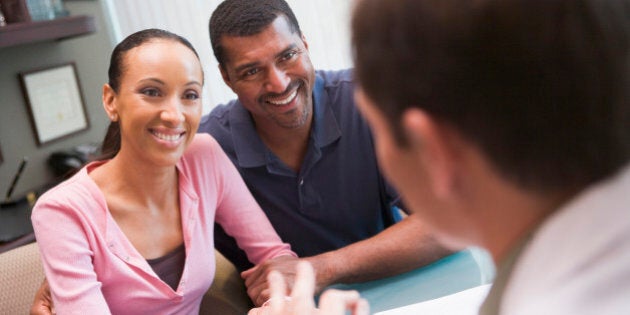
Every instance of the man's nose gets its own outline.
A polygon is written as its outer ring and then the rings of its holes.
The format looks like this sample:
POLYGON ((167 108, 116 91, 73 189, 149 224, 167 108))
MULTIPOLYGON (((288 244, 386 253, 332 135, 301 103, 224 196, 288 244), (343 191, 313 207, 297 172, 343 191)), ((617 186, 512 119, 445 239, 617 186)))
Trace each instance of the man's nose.
POLYGON ((279 94, 285 92, 287 88, 291 81, 291 78, 287 75, 286 71, 277 67, 271 67, 268 72, 267 79, 265 85, 267 91, 279 94))

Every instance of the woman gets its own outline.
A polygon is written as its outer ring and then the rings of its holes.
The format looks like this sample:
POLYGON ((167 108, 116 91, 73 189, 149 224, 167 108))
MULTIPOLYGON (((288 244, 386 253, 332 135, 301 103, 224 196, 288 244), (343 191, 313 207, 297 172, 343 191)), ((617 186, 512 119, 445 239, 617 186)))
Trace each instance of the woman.
POLYGON ((104 142, 104 158, 88 164, 75 175, 40 197, 33 211, 32 219, 57 313, 105 314, 187 314, 198 313, 201 298, 212 282, 215 266, 213 239, 213 227, 215 220, 237 239, 239 246, 246 251, 250 260, 256 264, 281 255, 296 255, 279 238, 242 181, 238 173, 213 138, 207 135, 195 135, 200 120, 203 73, 198 55, 190 43, 180 36, 162 30, 150 29, 132 34, 116 46, 112 54, 109 72, 109 83, 103 86, 103 106, 112 123, 104 142))

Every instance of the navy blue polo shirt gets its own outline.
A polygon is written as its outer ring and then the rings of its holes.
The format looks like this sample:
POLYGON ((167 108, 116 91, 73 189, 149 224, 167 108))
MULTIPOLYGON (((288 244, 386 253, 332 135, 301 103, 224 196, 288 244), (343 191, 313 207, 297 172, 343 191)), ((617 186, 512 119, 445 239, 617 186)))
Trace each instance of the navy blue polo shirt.
MULTIPOLYGON (((267 148, 256 132, 251 116, 238 100, 217 107, 208 115, 202 118, 199 131, 209 133, 217 140, 239 171, 249 189, 266 214, 282 240, 291 244, 292 249, 300 256, 309 256, 340 248, 347 245, 373 236, 399 219, 391 209, 398 196, 385 182, 378 168, 373 146, 373 140, 368 126, 354 105, 352 75, 350 70, 338 71, 317 71, 313 95, 313 123, 306 155, 298 173, 287 166, 267 148)), ((215 247, 241 270, 249 268, 251 264, 235 242, 219 225, 215 225, 215 247)))

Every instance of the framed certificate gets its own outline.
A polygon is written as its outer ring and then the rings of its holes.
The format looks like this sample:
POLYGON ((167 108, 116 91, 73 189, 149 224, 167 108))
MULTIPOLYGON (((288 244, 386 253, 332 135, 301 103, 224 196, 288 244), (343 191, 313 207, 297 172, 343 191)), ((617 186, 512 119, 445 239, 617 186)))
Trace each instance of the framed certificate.
POLYGON ((74 63, 68 63, 19 73, 20 81, 38 146, 87 130, 89 126, 82 94, 74 63))

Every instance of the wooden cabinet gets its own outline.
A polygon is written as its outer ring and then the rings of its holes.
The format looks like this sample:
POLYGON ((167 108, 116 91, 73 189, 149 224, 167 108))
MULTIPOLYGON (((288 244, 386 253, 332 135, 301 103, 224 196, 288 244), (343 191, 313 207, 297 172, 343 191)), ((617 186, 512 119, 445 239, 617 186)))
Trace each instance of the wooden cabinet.
POLYGON ((12 23, 0 27, 0 48, 42 41, 47 41, 60 40, 88 34, 95 32, 96 28, 94 17, 85 15, 72 16, 62 17, 52 20, 12 23))

